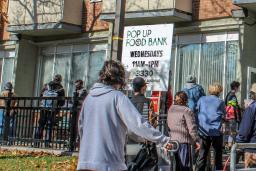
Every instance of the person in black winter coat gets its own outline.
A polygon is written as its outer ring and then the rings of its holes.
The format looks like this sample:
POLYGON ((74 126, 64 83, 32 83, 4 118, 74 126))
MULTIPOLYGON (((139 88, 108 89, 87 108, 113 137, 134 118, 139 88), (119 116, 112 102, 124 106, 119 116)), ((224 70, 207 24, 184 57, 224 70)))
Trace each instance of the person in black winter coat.
POLYGON ((76 92, 78 97, 80 97, 84 99, 87 95, 88 94, 86 89, 85 89, 83 84, 84 84, 82 80, 80 79, 76 81, 75 82, 75 92, 76 92))
MULTIPOLYGON (((243 114, 238 134, 236 138, 236 142, 239 143, 256 143, 256 82, 254 85, 253 83, 251 90, 250 95, 253 101, 250 104, 245 110, 243 114)), ((256 149, 254 148, 252 149, 247 149, 245 153, 245 166, 246 168, 254 166, 255 168, 256 164, 256 149)))

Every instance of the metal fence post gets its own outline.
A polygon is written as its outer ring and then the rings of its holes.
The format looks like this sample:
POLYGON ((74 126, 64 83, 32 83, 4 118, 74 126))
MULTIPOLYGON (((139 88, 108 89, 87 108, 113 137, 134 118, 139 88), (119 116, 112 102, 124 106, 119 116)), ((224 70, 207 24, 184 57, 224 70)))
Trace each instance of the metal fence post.
POLYGON ((11 90, 10 89, 8 93, 8 97, 5 101, 5 110, 4 125, 4 129, 3 133, 4 131, 3 137, 4 141, 8 141, 8 139, 10 128, 10 116, 11 104, 11 100, 12 94, 11 90))
POLYGON ((235 171, 236 169, 236 152, 238 145, 239 144, 234 144, 232 147, 231 152, 231 156, 230 167, 230 171, 235 171))
POLYGON ((77 116, 78 100, 78 94, 79 93, 75 92, 73 94, 73 103, 71 115, 71 119, 70 132, 70 146, 69 150, 72 151, 76 150, 75 149, 76 144, 77 132, 77 116))

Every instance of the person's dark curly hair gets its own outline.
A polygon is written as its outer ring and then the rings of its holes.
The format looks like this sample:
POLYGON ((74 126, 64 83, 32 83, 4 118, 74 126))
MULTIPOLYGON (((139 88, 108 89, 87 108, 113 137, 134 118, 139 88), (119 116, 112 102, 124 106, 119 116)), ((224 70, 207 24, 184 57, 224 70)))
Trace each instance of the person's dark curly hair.
POLYGON ((60 74, 56 74, 58 75, 55 75, 53 81, 57 83, 61 83, 62 81, 62 76, 60 74))
POLYGON ((187 105, 188 101, 188 97, 187 94, 183 91, 179 91, 181 92, 177 92, 174 99, 174 105, 188 106, 187 105))
POLYGON ((240 87, 240 83, 236 81, 234 81, 230 84, 231 90, 235 90, 235 88, 239 88, 240 87))
POLYGON ((113 60, 109 60, 104 63, 104 65, 99 74, 99 82, 100 82, 107 85, 121 84, 123 87, 125 84, 125 70, 122 64, 119 62, 113 60))

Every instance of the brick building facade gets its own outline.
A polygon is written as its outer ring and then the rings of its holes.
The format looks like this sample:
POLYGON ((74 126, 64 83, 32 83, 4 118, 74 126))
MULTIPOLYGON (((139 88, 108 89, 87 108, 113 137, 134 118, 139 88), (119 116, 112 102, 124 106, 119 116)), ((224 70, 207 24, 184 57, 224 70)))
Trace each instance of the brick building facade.
POLYGON ((89 1, 85 1, 83 12, 84 12, 83 17, 83 31, 86 32, 100 31, 104 30, 108 30, 108 23, 105 21, 100 20, 100 16, 102 11, 102 2, 89 3, 91 2, 89 1))
MULTIPOLYGON (((7 80, 3 75, 0 81, 5 82, 8 80, 15 83, 15 91, 22 96, 28 96, 37 95, 43 84, 47 83, 55 74, 59 74, 63 75, 64 79, 63 83, 68 95, 72 94, 75 79, 83 79, 87 88, 89 88, 97 78, 97 74, 104 61, 110 57, 109 52, 111 31, 110 27, 114 20, 114 13, 115 0, 92 2, 89 0, 76 0, 72 1, 66 0, 62 0, 64 8, 60 9, 53 0, 48 1, 41 4, 43 9, 57 9, 55 11, 38 14, 35 22, 33 17, 26 15, 30 12, 16 4, 14 0, 10 0, 8 12, 8 17, 9 21, 8 32, 2 32, 3 47, 8 49, 5 56, 12 56, 14 61, 12 69, 6 72, 10 73, 7 80), (20 16, 15 13, 15 9, 19 9, 20 16), (10 40, 7 39, 10 32, 11 33, 10 40), (8 48, 4 44, 8 43, 8 48)), ((206 88, 212 81, 218 81, 222 83, 225 88, 224 94, 229 90, 228 84, 233 80, 243 81, 241 94, 241 98, 245 98, 247 89, 247 71, 249 66, 253 68, 256 63, 251 60, 253 48, 252 46, 253 42, 250 38, 256 27, 246 25, 244 19, 232 17, 232 10, 237 10, 241 7, 234 5, 233 0, 173 0, 173 4, 165 0, 159 1, 155 0, 158 4, 146 3, 143 1, 127 0, 126 25, 145 25, 156 24, 175 23, 171 72, 172 84, 174 91, 178 91, 183 87, 185 78, 187 74, 194 74, 198 77, 198 81, 206 88), (197 66, 200 63, 205 65, 197 66), (202 66, 208 66, 206 69, 202 66)), ((7 28, 6 22, 0 26, 7 28)), ((38 6, 39 12, 42 7, 38 6)), ((8 1, 3 1, 6 5, 8 1)), ((33 6, 32 0, 30 5, 33 6)))
MULTIPOLYGON (((232 16, 231 11, 235 9, 239 9, 241 8, 233 4, 232 0, 194 0, 193 3, 193 10, 192 14, 193 18, 193 21, 198 21, 215 19, 220 18, 227 18, 232 16)), ((84 26, 83 30, 90 31, 95 31, 104 30, 108 29, 108 23, 104 21, 100 20, 100 15, 102 11, 102 2, 99 2, 91 3, 89 1, 85 2, 84 16, 86 16, 84 19, 84 23, 88 23, 84 26)))
POLYGON ((0 4, 1 21, 0 22, 1 22, 0 29, 0 39, 3 40, 8 40, 9 38, 9 33, 7 32, 8 22, 8 0, 1 0, 0 3, 0 4))
POLYGON ((231 17, 231 10, 240 8, 233 4, 232 0, 194 0, 193 3, 193 19, 196 20, 206 20, 220 18, 224 18, 231 17))
MULTIPOLYGON (((126 10, 126 25, 143 25, 158 24, 175 23, 174 31, 173 50, 171 60, 171 84, 175 92, 181 90, 184 86, 187 75, 192 74, 196 76, 200 84, 202 84, 207 93, 208 85, 214 82, 219 82, 224 86, 223 98, 230 88, 229 84, 235 80, 242 82, 240 98, 242 102, 247 95, 248 88, 254 80, 249 80, 253 77, 252 68, 256 68, 256 63, 252 61, 253 55, 251 42, 255 42, 251 37, 255 32, 255 25, 248 26, 245 18, 235 18, 232 14, 232 10, 241 10, 240 6, 235 5, 233 0, 210 0, 172 1, 173 5, 170 1, 156 1, 157 5, 140 2, 133 0, 128 0, 126 10)), ((103 12, 101 19, 108 21, 113 22, 114 18, 112 14, 114 11, 114 0, 103 2, 103 12)))

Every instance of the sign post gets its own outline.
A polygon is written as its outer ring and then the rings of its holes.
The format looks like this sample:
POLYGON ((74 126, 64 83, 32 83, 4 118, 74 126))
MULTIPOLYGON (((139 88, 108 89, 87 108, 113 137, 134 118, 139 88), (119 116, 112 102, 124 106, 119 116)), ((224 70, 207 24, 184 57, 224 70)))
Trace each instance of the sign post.
POLYGON ((112 39, 111 54, 112 52, 112 59, 115 60, 121 61, 122 51, 122 45, 123 35, 125 19, 125 12, 126 0, 116 0, 116 10, 114 26, 113 34, 112 39))
POLYGON ((139 76, 144 78, 148 84, 148 90, 153 91, 167 91, 168 89, 169 75, 171 55, 172 44, 173 34, 173 24, 163 24, 159 25, 153 25, 135 26, 125 27, 124 34, 122 60, 127 72, 128 88, 130 91, 132 88, 131 83, 134 78, 139 76))

